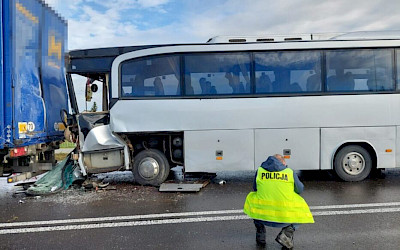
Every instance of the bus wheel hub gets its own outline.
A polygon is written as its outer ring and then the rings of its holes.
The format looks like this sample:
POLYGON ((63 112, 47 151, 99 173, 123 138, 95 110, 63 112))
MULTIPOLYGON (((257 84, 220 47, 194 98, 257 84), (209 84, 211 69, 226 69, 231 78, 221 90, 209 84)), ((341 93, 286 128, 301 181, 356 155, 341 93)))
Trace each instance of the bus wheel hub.
POLYGON ((158 162, 154 159, 150 157, 147 157, 142 160, 139 165, 139 174, 140 174, 142 178, 148 179, 152 179, 156 177, 159 173, 159 166, 158 162))
POLYGON ((343 163, 342 161, 343 167, 343 168, 347 174, 352 175, 357 175, 361 173, 364 170, 365 166, 365 162, 364 157, 360 154, 356 152, 349 152, 343 159, 343 163))

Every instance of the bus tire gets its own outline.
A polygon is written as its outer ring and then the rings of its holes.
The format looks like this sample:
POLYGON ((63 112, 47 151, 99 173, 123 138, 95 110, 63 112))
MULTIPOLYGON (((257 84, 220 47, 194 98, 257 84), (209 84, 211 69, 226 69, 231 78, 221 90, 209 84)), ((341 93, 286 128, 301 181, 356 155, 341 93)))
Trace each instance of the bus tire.
POLYGON ((349 145, 341 149, 337 154, 334 160, 334 169, 338 177, 344 181, 354 182, 363 180, 368 177, 371 171, 372 167, 372 160, 370 155, 368 151, 364 148, 360 146, 356 145, 349 145))
POLYGON ((133 165, 133 169, 132 169, 135 181, 140 184, 143 185, 159 186, 166 180, 168 176, 170 171, 170 167, 167 159, 165 155, 161 151, 154 149, 150 149, 139 152, 134 159, 133 165))

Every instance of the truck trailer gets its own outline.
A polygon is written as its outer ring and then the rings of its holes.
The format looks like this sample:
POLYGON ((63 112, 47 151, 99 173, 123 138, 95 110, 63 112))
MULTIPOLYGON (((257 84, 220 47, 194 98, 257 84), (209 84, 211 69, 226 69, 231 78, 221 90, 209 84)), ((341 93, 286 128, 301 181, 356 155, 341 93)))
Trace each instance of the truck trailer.
POLYGON ((39 173, 46 170, 50 170, 54 164, 54 151, 64 139, 64 127, 60 113, 61 110, 68 110, 68 93, 65 76, 65 63, 64 54, 67 49, 67 22, 62 18, 51 8, 41 0, 0 0, 1 23, 0 54, 1 62, 0 79, 0 177, 3 173, 39 173))

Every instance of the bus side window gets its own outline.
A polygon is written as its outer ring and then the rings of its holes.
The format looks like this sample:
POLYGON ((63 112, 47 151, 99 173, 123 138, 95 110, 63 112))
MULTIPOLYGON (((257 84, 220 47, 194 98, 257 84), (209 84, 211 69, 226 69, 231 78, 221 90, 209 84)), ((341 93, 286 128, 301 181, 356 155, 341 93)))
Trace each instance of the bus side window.
POLYGON ((256 93, 300 93, 310 91, 321 91, 321 79, 316 78, 313 84, 314 84, 313 89, 310 89, 311 82, 307 88, 307 81, 310 76, 310 72, 315 72, 320 71, 322 53, 319 51, 284 51, 280 52, 259 52, 255 53, 255 68, 256 82, 256 93), (270 81, 266 78, 269 77, 270 81))
MULTIPOLYGON (((213 53, 191 54, 185 55, 185 86, 191 85, 193 88, 193 95, 233 95, 250 93, 250 86, 245 90, 245 84, 250 84, 250 54, 242 52, 235 52, 233 53, 213 53)), ((190 95, 188 89, 185 95, 190 95)))
POLYGON ((393 90, 394 83, 393 78, 393 50, 389 49, 354 49, 350 50, 340 50, 326 51, 327 89, 328 92, 354 92, 377 91, 393 90))
POLYGON ((152 56, 129 60, 121 64, 121 82, 122 88, 121 92, 123 96, 130 97, 151 97, 174 96, 181 95, 180 86, 180 73, 179 56, 175 55, 160 56, 152 56), (129 83, 125 83, 128 77, 131 77, 129 83), (130 89, 126 87, 130 86, 130 89))

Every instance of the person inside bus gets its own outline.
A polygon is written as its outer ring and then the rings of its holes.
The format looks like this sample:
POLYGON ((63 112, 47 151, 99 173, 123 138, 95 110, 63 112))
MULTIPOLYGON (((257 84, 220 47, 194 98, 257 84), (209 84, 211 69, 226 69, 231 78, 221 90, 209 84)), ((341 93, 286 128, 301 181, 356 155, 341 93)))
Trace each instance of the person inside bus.
POLYGON ((209 90, 207 88, 207 83, 206 78, 203 77, 199 79, 199 83, 201 90, 201 94, 205 95, 208 94, 209 94, 209 90))
MULTIPOLYGON (((208 95, 206 94, 217 94, 217 92, 215 86, 212 86, 210 81, 201 81, 203 82, 201 82, 202 94, 208 95)), ((203 79, 205 80, 205 78, 201 78, 203 79)))
POLYGON ((270 79, 268 75, 265 74, 265 72, 262 72, 261 76, 257 79, 256 84, 256 93, 266 93, 271 92, 272 88, 272 84, 270 79))
POLYGON ((269 156, 261 165, 256 172, 253 184, 253 192, 248 193, 244 206, 244 212, 253 219, 256 229, 256 241, 257 245, 265 247, 266 243, 266 231, 265 226, 282 228, 275 240, 284 247, 291 249, 293 248, 293 235, 299 224, 308 223, 314 223, 313 217, 305 200, 299 194, 304 190, 304 185, 299 179, 296 173, 291 169, 287 167, 285 159, 282 155, 276 154, 273 156, 269 156))
POLYGON ((343 67, 339 67, 335 69, 336 75, 333 75, 327 78, 327 86, 329 91, 350 91, 354 90, 355 84, 355 82, 353 76, 351 72, 348 72, 344 73, 344 69, 343 67))
POLYGON ((217 94, 217 92, 215 86, 212 86, 210 81, 206 81, 206 88, 209 94, 217 94))
POLYGON ((276 93, 299 92, 303 92, 301 88, 297 82, 293 83, 291 83, 290 75, 290 71, 288 70, 277 70, 279 71, 274 71, 275 76, 275 80, 272 84, 273 90, 276 93))

